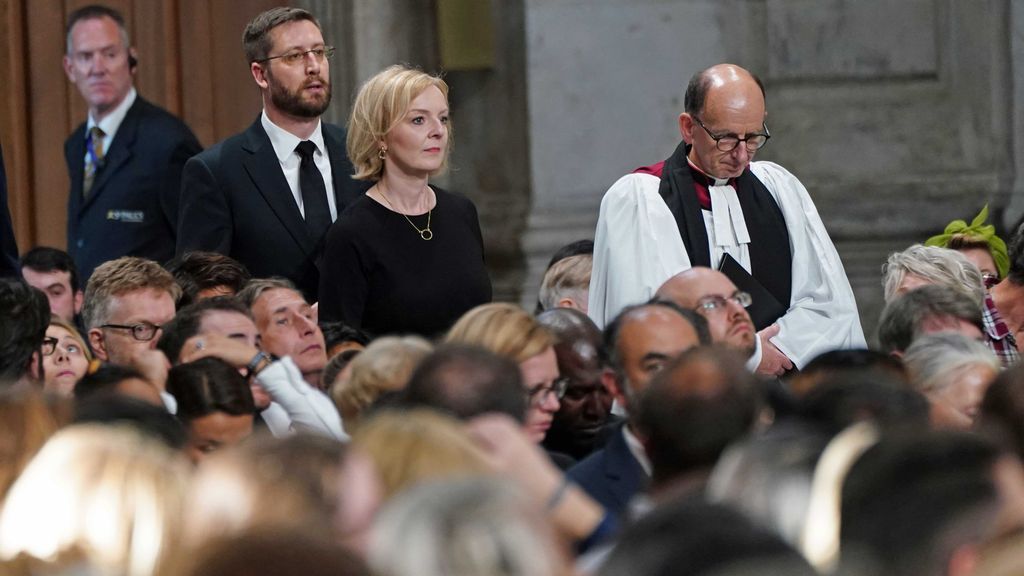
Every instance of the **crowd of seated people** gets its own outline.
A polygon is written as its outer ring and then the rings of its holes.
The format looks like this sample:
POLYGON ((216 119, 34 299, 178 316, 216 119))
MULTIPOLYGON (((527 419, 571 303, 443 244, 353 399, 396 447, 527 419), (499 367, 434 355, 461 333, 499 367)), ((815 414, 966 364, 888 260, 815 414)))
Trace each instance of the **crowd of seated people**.
MULTIPOLYGON (((889 300, 879 322, 879 349, 834 350, 782 378, 766 378, 749 359, 757 347, 742 293, 719 272, 698 268, 669 278, 652 300, 628 306, 601 331, 576 305, 584 296, 551 301, 536 317, 513 303, 491 303, 472 308, 435 339, 401 333, 372 335, 334 321, 321 328, 315 307, 288 280, 254 278, 224 256, 183 281, 181 259, 177 277, 153 261, 126 256, 98 266, 84 290, 83 318, 51 316, 45 293, 19 277, 0 280, 2 331, 0 566, 12 574, 57 574, 73 568, 113 574, 208 574, 218 570, 293 570, 312 562, 342 574, 690 574, 1010 574, 1024 559, 1012 546, 1024 524, 1024 484, 1020 432, 1024 414, 1024 369, 996 355, 982 316, 984 285, 975 265, 947 248, 914 246, 889 258, 882 276, 889 300)), ((1024 227, 1009 245, 1009 274, 1024 266, 1024 227)))
MULTIPOLYGON (((1024 334, 1024 225, 1004 244, 982 214, 888 257, 879 280, 886 301, 871 348, 864 346, 852 292, 805 190, 783 200, 773 195, 801 184, 778 167, 756 169, 771 186, 751 190, 747 164, 769 137, 762 113, 751 116, 765 132, 719 133, 704 125, 720 107, 742 111, 765 90, 749 73, 726 64, 694 77, 701 101, 680 120, 686 142, 669 164, 631 176, 637 196, 666 170, 671 196, 695 184, 712 208, 686 201, 670 210, 668 232, 701 209, 714 234, 712 251, 734 255, 751 274, 701 265, 650 270, 645 254, 615 254, 614 261, 641 260, 642 278, 609 279, 609 243, 582 239, 555 250, 538 288, 536 309, 493 301, 476 210, 468 198, 428 183, 446 167, 451 141, 447 82, 407 66, 393 66, 370 78, 358 93, 348 132, 319 120, 330 101, 329 56, 318 21, 304 9, 276 8, 257 16, 246 29, 245 49, 265 110, 251 129, 191 158, 175 158, 183 187, 177 244, 161 242, 160 255, 101 255, 85 214, 75 226, 76 249, 34 247, 21 257, 21 277, 0 278, 0 574, 205 575, 311 574, 397 576, 743 575, 990 576, 1024 573, 1024 373, 1017 342, 1024 334), (798 204, 808 226, 790 229, 794 253, 778 261, 767 247, 723 248, 724 236, 779 232, 771 222, 717 221, 713 205, 742 204, 733 187, 780 203, 783 234, 798 204), (766 283, 764 262, 792 262, 792 277, 766 283), (738 175, 709 178, 701 169, 734 156, 738 175), (791 292, 795 298, 765 322, 764 299, 791 292), (255 188, 244 170, 269 170, 255 188), (616 290, 632 282, 647 291, 616 290)), ((136 65, 123 18, 110 8, 84 7, 69 20, 67 74, 82 81, 92 56, 79 45, 101 32, 115 39, 104 74, 125 74, 136 65)), ((104 120, 90 116, 85 171, 78 176, 80 203, 115 186, 101 159, 104 120)), ((708 254, 687 237, 694 264, 708 254)), ((89 100, 91 114, 119 107, 89 100)), ((128 82, 127 102, 142 102, 128 82)), ((139 119, 122 109, 124 127, 139 119)))

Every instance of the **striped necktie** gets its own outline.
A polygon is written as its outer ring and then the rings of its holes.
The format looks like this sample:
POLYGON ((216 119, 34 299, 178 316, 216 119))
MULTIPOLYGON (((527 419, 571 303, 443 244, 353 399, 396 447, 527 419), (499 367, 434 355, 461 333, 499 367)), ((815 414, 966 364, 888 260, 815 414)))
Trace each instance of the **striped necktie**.
POLYGON ((93 126, 90 130, 89 134, 86 140, 87 155, 85 165, 83 184, 83 196, 87 197, 90 192, 98 170, 102 168, 104 163, 104 142, 105 132, 97 126, 93 126))

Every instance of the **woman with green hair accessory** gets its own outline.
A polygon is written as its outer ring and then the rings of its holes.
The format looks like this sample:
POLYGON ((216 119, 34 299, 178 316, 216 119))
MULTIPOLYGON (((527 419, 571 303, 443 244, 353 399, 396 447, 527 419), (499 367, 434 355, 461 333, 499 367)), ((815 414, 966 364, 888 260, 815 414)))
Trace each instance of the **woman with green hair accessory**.
POLYGON ((987 203, 969 225, 963 220, 954 220, 947 225, 943 233, 932 237, 925 241, 924 245, 954 249, 962 253, 979 268, 985 280, 986 288, 990 287, 1006 277, 1009 270, 1009 258, 1006 243, 995 232, 994 225, 984 223, 988 217, 988 206, 987 203))

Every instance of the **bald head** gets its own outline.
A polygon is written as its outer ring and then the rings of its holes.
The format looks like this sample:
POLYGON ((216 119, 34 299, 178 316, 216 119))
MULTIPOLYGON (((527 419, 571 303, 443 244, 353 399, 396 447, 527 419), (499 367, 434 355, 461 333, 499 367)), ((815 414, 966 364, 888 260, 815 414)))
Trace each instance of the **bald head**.
POLYGON ((679 126, 682 137, 692 147, 688 157, 698 169, 716 178, 732 178, 740 175, 753 158, 756 150, 750 150, 745 141, 731 150, 721 150, 714 137, 733 136, 742 139, 765 133, 764 121, 766 114, 764 88, 759 79, 748 71, 738 66, 730 64, 720 64, 698 73, 691 79, 686 92, 684 103, 685 112, 679 116, 679 126))
POLYGON ((656 292, 656 298, 668 300, 685 309, 695 310, 707 320, 713 343, 725 345, 747 355, 754 354, 756 331, 747 310, 732 298, 738 289, 724 273, 705 267, 693 267, 668 279, 656 292))

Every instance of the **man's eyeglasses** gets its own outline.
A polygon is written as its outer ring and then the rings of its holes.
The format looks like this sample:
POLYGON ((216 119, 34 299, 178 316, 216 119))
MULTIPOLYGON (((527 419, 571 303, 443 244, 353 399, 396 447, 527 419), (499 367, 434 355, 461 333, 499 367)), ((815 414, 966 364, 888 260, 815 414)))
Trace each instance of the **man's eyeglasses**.
POLYGON ((557 399, 561 400, 565 395, 569 382, 569 378, 561 378, 553 382, 550 386, 538 385, 528 390, 528 399, 530 403, 536 405, 543 404, 549 395, 553 394, 557 399))
POLYGON ((331 57, 335 51, 335 48, 331 46, 325 46, 304 51, 296 51, 290 52, 280 55, 268 57, 260 60, 256 60, 257 63, 264 63, 272 60, 279 59, 285 64, 290 66, 298 64, 306 59, 307 55, 312 54, 318 62, 323 62, 331 57))
POLYGON ((100 326, 100 328, 105 328, 122 330, 126 330, 130 331, 133 338, 138 341, 146 342, 151 341, 163 326, 154 324, 147 322, 141 322, 133 325, 105 324, 100 326))
POLYGON ((718 150, 728 152, 734 150, 742 141, 748 152, 753 152, 764 146, 771 136, 767 128, 765 123, 762 123, 763 133, 747 135, 745 138, 740 138, 734 134, 718 135, 713 134, 696 116, 691 116, 697 123, 715 142, 718 150))
POLYGON ((752 302, 752 298, 750 294, 742 291, 736 291, 730 297, 725 297, 718 295, 711 295, 701 298, 697 303, 696 310, 703 312, 713 312, 717 310, 724 309, 727 305, 728 301, 734 302, 743 308, 747 308, 752 302))

